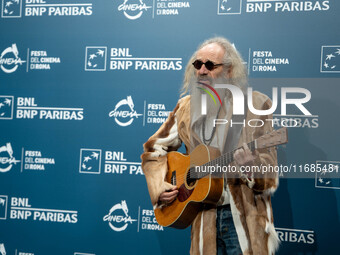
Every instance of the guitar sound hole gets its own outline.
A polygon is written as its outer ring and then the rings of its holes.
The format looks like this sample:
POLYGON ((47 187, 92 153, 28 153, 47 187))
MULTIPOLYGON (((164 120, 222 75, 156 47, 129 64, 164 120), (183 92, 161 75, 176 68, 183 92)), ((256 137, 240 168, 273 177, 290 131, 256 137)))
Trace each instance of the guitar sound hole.
POLYGON ((187 184, 189 187, 193 187, 196 183, 197 180, 195 179, 193 179, 188 176, 187 176, 186 180, 187 184))

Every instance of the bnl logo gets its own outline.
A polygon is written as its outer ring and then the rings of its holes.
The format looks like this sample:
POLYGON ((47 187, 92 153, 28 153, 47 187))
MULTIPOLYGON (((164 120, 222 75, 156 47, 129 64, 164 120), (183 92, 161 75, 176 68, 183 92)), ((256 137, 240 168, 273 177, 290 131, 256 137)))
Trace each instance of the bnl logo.
POLYGON ((6 220, 7 218, 7 211, 8 197, 4 195, 0 195, 0 220, 6 220))
POLYGON ((80 150, 80 161, 79 172, 81 173, 100 174, 101 170, 101 150, 99 149, 84 149, 86 148, 80 150))
POLYGON ((85 71, 106 71, 106 61, 107 51, 107 47, 101 46, 88 46, 90 47, 86 47, 85 64, 85 71))
POLYGON ((6 96, 0 95, 0 119, 13 119, 13 107, 14 97, 12 96, 6 96))
POLYGON ((238 14, 241 14, 242 2, 242 0, 218 0, 218 15, 238 14))
POLYGON ((335 45, 331 46, 322 46, 321 55, 321 64, 320 69, 321 73, 340 73, 340 45, 335 45))
POLYGON ((4 18, 19 18, 21 17, 22 9, 22 1, 20 0, 2 0, 2 6, 1 17, 4 18))

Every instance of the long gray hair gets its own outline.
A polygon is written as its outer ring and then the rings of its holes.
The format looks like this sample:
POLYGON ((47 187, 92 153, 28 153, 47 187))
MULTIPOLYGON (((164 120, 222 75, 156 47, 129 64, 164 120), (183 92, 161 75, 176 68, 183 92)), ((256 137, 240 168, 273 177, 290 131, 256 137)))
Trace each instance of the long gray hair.
POLYGON ((214 37, 203 42, 192 56, 186 66, 184 77, 183 85, 181 89, 181 97, 188 93, 190 83, 194 74, 195 69, 192 64, 196 60, 197 53, 200 49, 209 44, 215 43, 221 46, 225 51, 223 59, 223 64, 228 68, 230 68, 231 72, 231 78, 230 82, 235 85, 239 86, 243 90, 245 90, 247 83, 247 72, 240 54, 232 44, 226 39, 222 37, 214 37))

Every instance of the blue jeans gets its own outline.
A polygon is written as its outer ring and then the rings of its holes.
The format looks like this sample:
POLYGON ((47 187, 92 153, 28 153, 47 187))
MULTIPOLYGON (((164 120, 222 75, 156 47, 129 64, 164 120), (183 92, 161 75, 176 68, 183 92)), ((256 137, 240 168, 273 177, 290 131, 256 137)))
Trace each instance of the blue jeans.
POLYGON ((242 255, 242 251, 240 247, 235 227, 233 222, 231 210, 229 205, 224 205, 226 206, 217 207, 217 216, 216 220, 217 234, 217 255, 237 255, 241 254, 242 255))

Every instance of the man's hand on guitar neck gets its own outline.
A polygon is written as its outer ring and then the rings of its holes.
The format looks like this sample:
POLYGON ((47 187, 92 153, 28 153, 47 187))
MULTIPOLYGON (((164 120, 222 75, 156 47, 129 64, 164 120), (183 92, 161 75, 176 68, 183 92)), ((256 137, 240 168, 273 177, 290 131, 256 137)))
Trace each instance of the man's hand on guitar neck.
POLYGON ((179 188, 175 187, 170 190, 164 192, 160 194, 159 199, 160 202, 167 204, 171 203, 177 196, 178 194, 178 189, 179 188))

